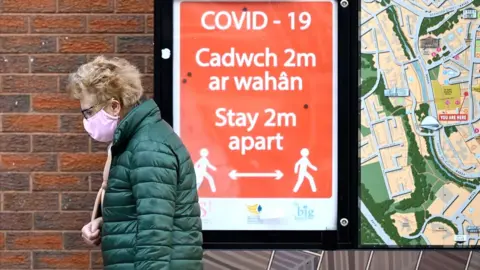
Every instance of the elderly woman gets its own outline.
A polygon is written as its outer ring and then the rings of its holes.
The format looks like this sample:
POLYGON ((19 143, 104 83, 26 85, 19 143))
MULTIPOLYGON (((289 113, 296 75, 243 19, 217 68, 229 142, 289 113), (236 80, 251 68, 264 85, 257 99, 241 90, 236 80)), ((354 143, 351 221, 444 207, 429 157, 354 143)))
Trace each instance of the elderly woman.
POLYGON ((95 212, 91 222, 84 226, 82 233, 84 240, 89 244, 102 246, 104 269, 119 270, 193 270, 202 269, 202 231, 194 168, 190 155, 180 139, 161 117, 159 109, 153 100, 142 101, 143 91, 141 80, 141 75, 138 69, 125 60, 116 58, 110 59, 98 57, 94 60, 81 66, 75 73, 71 74, 68 87, 74 97, 80 101, 85 131, 96 141, 109 142, 108 157, 104 172, 104 184, 99 192, 100 218, 95 212))

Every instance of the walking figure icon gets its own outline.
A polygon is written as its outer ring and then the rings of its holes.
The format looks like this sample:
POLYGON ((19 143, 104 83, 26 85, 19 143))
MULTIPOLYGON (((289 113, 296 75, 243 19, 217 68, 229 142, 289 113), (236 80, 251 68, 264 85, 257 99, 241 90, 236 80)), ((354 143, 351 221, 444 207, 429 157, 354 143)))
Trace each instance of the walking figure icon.
POLYGON ((306 148, 302 148, 304 149, 301 149, 300 153, 302 157, 299 159, 295 165, 294 170, 295 174, 298 174, 298 179, 293 190, 294 193, 298 192, 299 189, 306 177, 308 179, 312 192, 316 192, 317 190, 314 180, 313 176, 308 172, 308 168, 315 171, 319 170, 313 165, 311 163, 308 158, 309 152, 310 151, 306 148))
POLYGON ((212 192, 216 192, 215 182, 214 181, 213 177, 209 174, 208 169, 215 171, 217 170, 217 168, 211 164, 207 157, 209 153, 208 149, 204 148, 200 150, 200 158, 194 165, 196 176, 197 190, 199 189, 205 178, 208 182, 210 186, 210 188, 212 192))

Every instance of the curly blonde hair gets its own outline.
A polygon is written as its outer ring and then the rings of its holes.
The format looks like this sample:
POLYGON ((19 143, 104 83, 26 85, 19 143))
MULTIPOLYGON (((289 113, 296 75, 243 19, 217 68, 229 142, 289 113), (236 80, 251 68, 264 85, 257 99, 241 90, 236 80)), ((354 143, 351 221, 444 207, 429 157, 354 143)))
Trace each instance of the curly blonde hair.
POLYGON ((81 65, 76 72, 70 74, 67 89, 75 99, 80 99, 84 93, 95 94, 98 103, 104 102, 112 98, 117 99, 123 107, 129 108, 136 104, 142 96, 144 91, 141 81, 141 74, 137 68, 124 59, 118 58, 107 59, 103 56, 98 56, 91 62, 81 65))

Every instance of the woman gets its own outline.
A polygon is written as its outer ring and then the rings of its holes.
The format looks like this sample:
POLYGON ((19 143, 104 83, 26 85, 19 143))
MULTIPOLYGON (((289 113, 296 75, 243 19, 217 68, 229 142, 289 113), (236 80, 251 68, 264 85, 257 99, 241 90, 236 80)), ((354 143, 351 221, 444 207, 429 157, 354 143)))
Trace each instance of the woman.
POLYGON ((101 201, 101 216, 95 218, 82 229, 82 236, 88 244, 97 245, 101 242, 105 269, 126 270, 195 270, 202 269, 202 239, 200 214, 194 168, 189 153, 179 138, 168 124, 161 117, 159 109, 153 100, 142 101, 143 90, 139 70, 125 60, 116 58, 110 59, 98 57, 91 62, 83 65, 74 73, 70 75, 69 88, 74 98, 80 101, 85 129, 93 139, 102 142, 110 142, 108 157, 104 172, 104 184, 99 194, 101 201))

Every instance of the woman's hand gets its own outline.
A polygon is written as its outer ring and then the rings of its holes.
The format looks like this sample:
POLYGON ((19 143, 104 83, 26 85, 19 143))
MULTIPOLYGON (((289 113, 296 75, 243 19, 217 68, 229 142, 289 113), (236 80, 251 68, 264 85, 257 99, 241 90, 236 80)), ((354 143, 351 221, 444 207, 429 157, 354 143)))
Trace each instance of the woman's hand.
POLYGON ((89 245, 99 245, 101 241, 100 229, 103 224, 103 220, 102 217, 99 217, 87 224, 82 228, 82 236, 85 242, 89 245))

